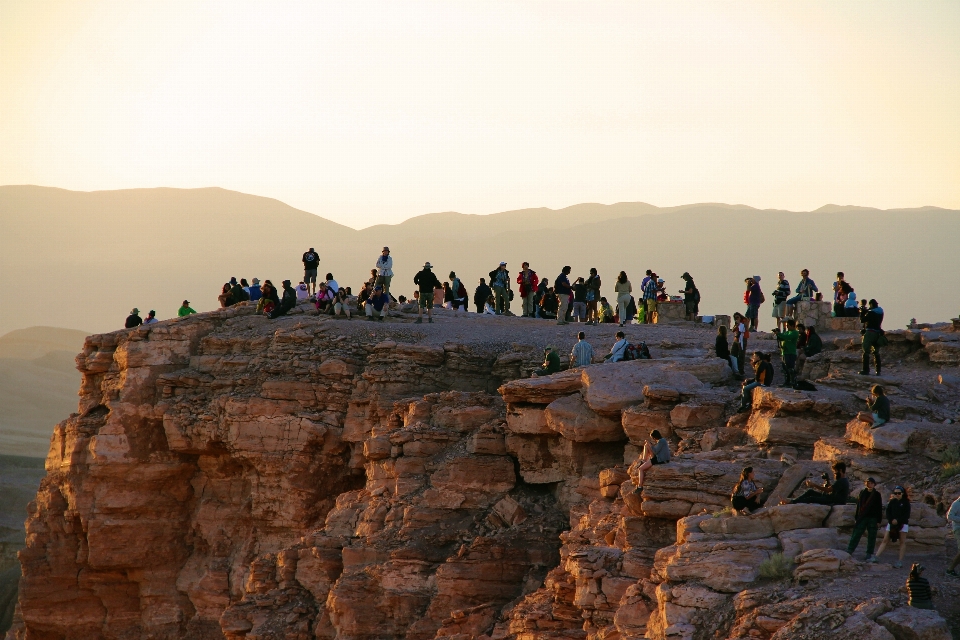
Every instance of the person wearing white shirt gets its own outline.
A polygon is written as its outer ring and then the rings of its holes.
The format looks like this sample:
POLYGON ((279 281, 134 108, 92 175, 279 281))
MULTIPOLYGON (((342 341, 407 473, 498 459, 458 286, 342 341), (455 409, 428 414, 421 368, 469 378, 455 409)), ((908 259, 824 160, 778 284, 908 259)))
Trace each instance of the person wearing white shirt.
POLYGON ((390 282, 394 274, 392 270, 393 261, 391 256, 389 247, 383 247, 381 256, 379 256, 375 266, 377 274, 375 284, 383 287, 384 292, 389 296, 389 292, 390 282))
POLYGON ((326 281, 327 287, 332 293, 334 296, 339 290, 339 286, 331 273, 327 273, 326 276, 326 281))
POLYGON ((609 354, 604 359, 613 362, 617 362, 623 360, 628 344, 625 338, 625 333, 619 330, 616 334, 617 340, 612 347, 609 354))

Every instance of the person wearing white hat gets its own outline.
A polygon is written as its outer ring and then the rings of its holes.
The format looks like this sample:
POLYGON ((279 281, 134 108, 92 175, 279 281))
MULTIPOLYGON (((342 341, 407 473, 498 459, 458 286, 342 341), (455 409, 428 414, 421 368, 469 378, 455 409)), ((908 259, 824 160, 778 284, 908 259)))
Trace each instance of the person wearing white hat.
POLYGON ((389 247, 384 246, 375 266, 376 271, 375 286, 381 286, 385 294, 389 297, 390 282, 393 276, 393 269, 392 271, 393 260, 391 256, 389 247))
POLYGON ((133 308, 128 316, 125 321, 125 328, 133 328, 142 324, 142 319, 139 315, 139 309, 133 308))
POLYGON ((414 283, 418 286, 419 294, 418 317, 415 323, 419 324, 422 323, 422 312, 425 307, 428 312, 428 322, 432 324, 432 307, 434 292, 435 288, 442 288, 442 285, 433 272, 431 263, 428 261, 424 265, 423 269, 416 274, 414 278, 414 283))

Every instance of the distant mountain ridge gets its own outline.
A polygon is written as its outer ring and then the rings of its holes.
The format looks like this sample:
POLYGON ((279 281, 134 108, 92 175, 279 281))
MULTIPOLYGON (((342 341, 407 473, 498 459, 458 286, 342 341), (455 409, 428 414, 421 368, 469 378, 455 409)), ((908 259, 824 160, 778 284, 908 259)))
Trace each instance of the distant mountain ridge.
POLYGON ((690 270, 701 288, 704 313, 728 313, 739 308, 744 275, 761 274, 767 291, 781 268, 792 281, 801 267, 808 267, 827 291, 835 271, 844 270, 853 284, 889 297, 888 314, 898 325, 908 319, 940 320, 957 313, 960 265, 953 245, 960 236, 958 212, 931 207, 885 211, 828 204, 812 213, 754 209, 745 205, 709 203, 660 208, 646 203, 580 204, 560 209, 535 208, 480 215, 440 212, 417 216, 395 225, 379 225, 357 230, 289 206, 277 200, 216 188, 192 189, 165 188, 86 192, 31 186, 0 186, 0 266, 9 283, 24 290, 31 303, 0 305, 0 333, 27 326, 56 324, 100 331, 119 328, 132 307, 157 310, 159 318, 172 317, 184 298, 197 310, 214 308, 221 284, 232 276, 298 280, 303 276, 299 257, 310 245, 321 254, 320 275, 330 270, 342 284, 358 287, 366 279, 383 245, 391 246, 395 263, 394 293, 412 294, 412 275, 429 259, 443 280, 452 268, 471 288, 503 259, 514 274, 524 259, 550 280, 568 263, 578 276, 597 266, 604 280, 605 296, 621 268, 637 282, 648 267, 666 277, 670 291, 679 288, 679 273, 690 270), (911 299, 890 284, 907 273, 938 273, 938 294, 911 299))

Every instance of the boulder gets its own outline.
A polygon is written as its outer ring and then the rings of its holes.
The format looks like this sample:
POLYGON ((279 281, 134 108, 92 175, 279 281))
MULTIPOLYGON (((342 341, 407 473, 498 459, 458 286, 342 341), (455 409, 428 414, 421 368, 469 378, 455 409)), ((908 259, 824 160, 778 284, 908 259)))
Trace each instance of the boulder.
POLYGON ((960 424, 940 424, 925 422, 902 422, 888 423, 873 429, 870 424, 854 419, 847 424, 846 439, 872 450, 896 453, 909 453, 922 455, 934 461, 942 461, 948 449, 960 445, 960 424))
POLYGON ((659 430, 664 437, 670 438, 673 434, 673 430, 670 420, 670 414, 665 411, 651 410, 641 405, 628 407, 622 411, 621 422, 623 429, 631 443, 641 446, 648 439, 651 430, 659 430))
POLYGON ((704 386, 693 374, 682 371, 672 370, 652 360, 638 360, 626 362, 620 362, 582 369, 584 397, 591 409, 603 415, 619 417, 621 410, 629 406, 640 403, 644 399, 643 392, 644 387, 651 384, 657 384, 675 389, 677 393, 692 396, 703 390, 704 386))
POLYGON ((545 414, 547 426, 553 431, 562 435, 566 438, 578 442, 615 442, 625 440, 625 434, 619 421, 599 415, 591 409, 578 393, 555 400, 546 407, 545 414))
POLYGON ((773 528, 776 533, 798 529, 807 529, 820 528, 831 510, 831 506, 811 504, 789 504, 785 505, 770 506, 767 510, 773 523, 773 528))
POLYGON ((798 529, 782 532, 778 535, 783 551, 783 555, 791 560, 804 553, 816 549, 836 549, 840 543, 836 528, 813 528, 811 529, 798 529))
POLYGON ((512 404, 507 406, 506 419, 506 425, 507 431, 517 434, 532 434, 537 435, 555 433, 548 427, 543 404, 512 404))
POLYGON ((720 426, 723 420, 724 408, 722 404, 701 404, 694 401, 676 405, 670 412, 671 423, 676 427, 685 428, 706 428, 720 426))
POLYGON ((768 412, 753 412, 747 424, 747 435, 753 442, 801 445, 812 445, 822 437, 837 436, 843 433, 843 426, 835 426, 830 421, 820 420, 813 418, 794 416, 776 417, 768 412))
POLYGON ((775 537, 743 541, 732 540, 717 542, 694 542, 662 548, 656 552, 653 570, 661 579, 680 582, 698 582, 711 589, 723 593, 737 593, 755 582, 759 576, 759 565, 773 553, 779 550, 779 543, 775 537))
POLYGON ((548 404, 561 397, 567 396, 580 390, 582 386, 581 374, 589 369, 579 370, 580 369, 556 373, 552 375, 511 381, 501 386, 498 390, 505 402, 512 403, 548 404))
POLYGON ((799 565, 794 573, 794 579, 799 580, 807 580, 819 578, 839 572, 845 563, 848 567, 853 564, 851 556, 844 551, 824 548, 816 548, 802 553, 793 560, 799 565))
POLYGON ((934 610, 925 610, 907 606, 895 609, 878 617, 876 621, 890 632, 898 640, 951 640, 952 636, 947 621, 934 610))

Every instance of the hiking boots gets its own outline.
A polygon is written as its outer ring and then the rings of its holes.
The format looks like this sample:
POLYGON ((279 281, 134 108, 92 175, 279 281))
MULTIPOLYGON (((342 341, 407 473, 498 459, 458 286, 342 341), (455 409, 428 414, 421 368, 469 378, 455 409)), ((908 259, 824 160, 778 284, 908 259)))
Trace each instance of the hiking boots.
POLYGON ((422 322, 422 318, 418 317, 415 321, 415 324, 421 324, 422 322))

